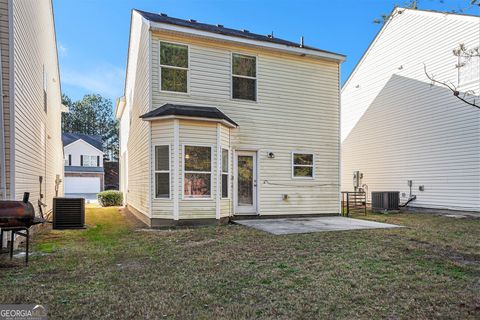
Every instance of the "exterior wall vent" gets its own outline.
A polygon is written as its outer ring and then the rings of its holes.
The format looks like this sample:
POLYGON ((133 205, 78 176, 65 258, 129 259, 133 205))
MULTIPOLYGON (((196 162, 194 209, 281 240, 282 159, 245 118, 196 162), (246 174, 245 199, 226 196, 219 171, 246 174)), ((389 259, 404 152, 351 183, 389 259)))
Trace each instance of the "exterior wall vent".
POLYGON ((85 216, 85 198, 53 198, 53 229, 75 229, 84 228, 85 216))
POLYGON ((376 212, 395 211, 399 210, 400 195, 400 191, 383 191, 379 192, 372 192, 371 196, 372 202, 372 210, 376 212))

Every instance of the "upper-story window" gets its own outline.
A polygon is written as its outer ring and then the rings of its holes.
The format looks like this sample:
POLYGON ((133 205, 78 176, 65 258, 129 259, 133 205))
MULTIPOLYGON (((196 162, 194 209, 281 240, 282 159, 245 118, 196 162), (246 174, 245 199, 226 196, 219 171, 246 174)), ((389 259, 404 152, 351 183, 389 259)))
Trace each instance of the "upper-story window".
POLYGON ((81 158, 81 166, 88 167, 98 167, 100 166, 99 161, 99 156, 89 155, 82 155, 81 158))
POLYGON ((255 56, 250 56, 241 54, 233 53, 232 56, 232 98, 237 99, 256 101, 257 99, 256 58, 255 56))
POLYGON ((187 45, 176 44, 165 42, 160 42, 160 74, 161 91, 180 92, 187 93, 188 91, 189 54, 187 45))

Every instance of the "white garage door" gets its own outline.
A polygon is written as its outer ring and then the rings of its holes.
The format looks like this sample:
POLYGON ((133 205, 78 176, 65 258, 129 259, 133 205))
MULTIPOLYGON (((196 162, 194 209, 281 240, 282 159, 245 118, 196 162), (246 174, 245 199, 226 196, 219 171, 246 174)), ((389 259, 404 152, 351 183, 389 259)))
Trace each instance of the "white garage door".
POLYGON ((96 193, 100 192, 100 177, 65 177, 64 183, 65 193, 66 194, 96 193))

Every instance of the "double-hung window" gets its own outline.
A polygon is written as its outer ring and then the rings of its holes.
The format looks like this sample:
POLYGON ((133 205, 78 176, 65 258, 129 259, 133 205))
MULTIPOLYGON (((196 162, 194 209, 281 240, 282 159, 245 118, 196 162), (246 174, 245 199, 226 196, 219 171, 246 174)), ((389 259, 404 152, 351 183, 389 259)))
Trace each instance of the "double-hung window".
POLYGON ((170 198, 170 153, 168 144, 161 146, 155 146, 155 198, 170 198))
POLYGON ((302 153, 292 152, 292 178, 314 178, 314 155, 311 153, 302 153))
POLYGON ((224 198, 228 198, 229 196, 229 151, 226 149, 222 149, 222 162, 221 183, 221 197, 224 198))
POLYGON ((180 92, 187 93, 188 91, 189 54, 187 45, 176 44, 165 42, 160 42, 160 75, 161 91, 180 92))
POLYGON ((84 155, 82 156, 83 160, 82 166, 87 167, 97 167, 97 156, 91 155, 84 155))
POLYGON ((212 148, 205 146, 184 146, 184 198, 211 198, 212 167, 212 148))
POLYGON ((256 59, 256 56, 250 56, 241 54, 233 53, 232 56, 232 99, 238 99, 256 101, 257 99, 256 59))

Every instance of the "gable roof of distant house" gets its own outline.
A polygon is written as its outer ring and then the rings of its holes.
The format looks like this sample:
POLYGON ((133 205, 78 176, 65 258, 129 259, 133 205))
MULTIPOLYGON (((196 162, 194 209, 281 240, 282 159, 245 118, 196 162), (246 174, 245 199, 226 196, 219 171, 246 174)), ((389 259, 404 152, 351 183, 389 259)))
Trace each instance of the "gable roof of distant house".
POLYGON ((163 118, 187 117, 196 118, 205 118, 210 119, 217 120, 226 124, 233 127, 237 127, 239 125, 231 119, 221 111, 215 107, 195 106, 191 106, 171 104, 164 104, 164 105, 144 114, 139 117, 146 120, 151 120, 163 118))
POLYGON ((62 138, 63 146, 65 147, 79 140, 82 140, 97 149, 103 152, 103 146, 102 139, 100 135, 90 135, 79 133, 62 133, 62 138))
POLYGON ((275 37, 272 35, 264 35, 253 33, 247 30, 239 30, 225 27, 219 24, 215 25, 199 22, 193 19, 187 20, 167 16, 166 14, 157 14, 135 9, 133 10, 137 12, 145 19, 152 22, 171 25, 179 27, 194 29, 198 31, 225 36, 239 38, 267 44, 276 45, 278 50, 278 45, 295 50, 299 54, 311 52, 315 52, 319 55, 328 58, 341 61, 345 60, 345 55, 340 54, 324 50, 294 42, 275 37))

